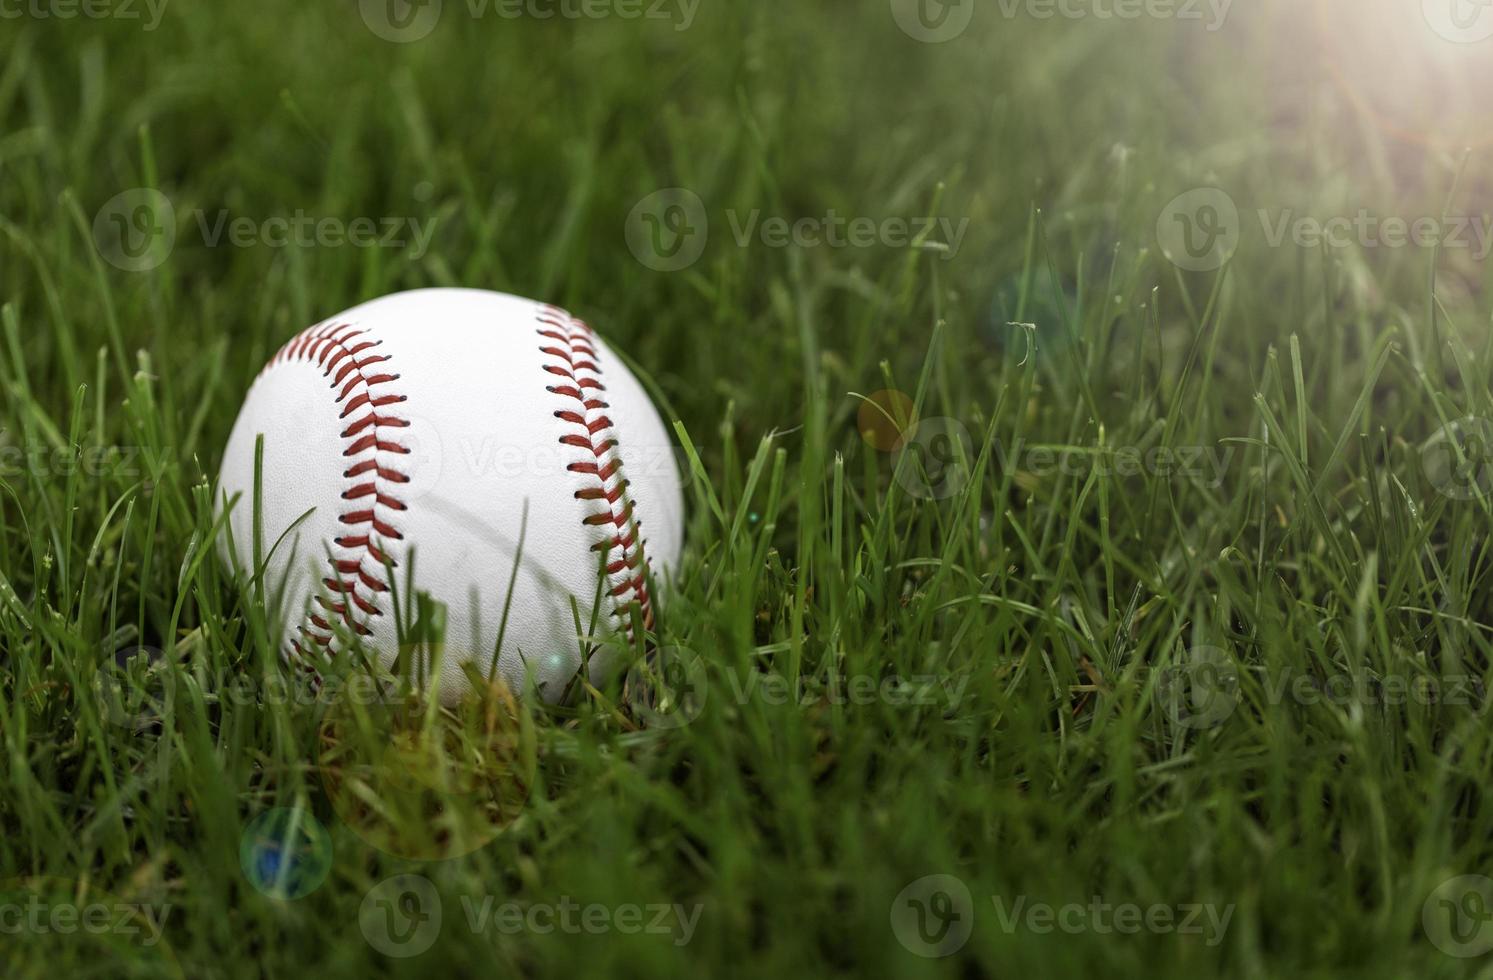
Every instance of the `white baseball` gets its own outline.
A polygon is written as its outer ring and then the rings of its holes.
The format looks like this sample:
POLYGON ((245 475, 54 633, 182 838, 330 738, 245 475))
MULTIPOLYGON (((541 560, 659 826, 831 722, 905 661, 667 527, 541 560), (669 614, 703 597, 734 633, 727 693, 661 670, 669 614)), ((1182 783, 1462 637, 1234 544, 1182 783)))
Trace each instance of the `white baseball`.
MULTIPOLYGON (((487 676, 496 650, 499 674, 516 691, 534 690, 547 701, 562 697, 596 636, 631 639, 634 610, 650 625, 660 588, 676 567, 684 532, 680 478, 665 426, 637 379, 588 326, 555 307, 499 293, 465 289, 422 289, 379 298, 303 331, 276 354, 251 387, 227 445, 217 495, 219 508, 232 504, 223 557, 249 580, 256 553, 262 556, 266 596, 284 591, 277 608, 286 655, 312 668, 343 650, 352 636, 390 667, 401 650, 394 599, 412 609, 411 583, 448 607, 439 693, 449 704, 471 689, 460 664, 471 661, 487 676), (254 538, 256 440, 264 437, 260 501, 262 528, 258 553, 254 538)), ((607 669, 604 655, 588 663, 593 681, 607 669)))

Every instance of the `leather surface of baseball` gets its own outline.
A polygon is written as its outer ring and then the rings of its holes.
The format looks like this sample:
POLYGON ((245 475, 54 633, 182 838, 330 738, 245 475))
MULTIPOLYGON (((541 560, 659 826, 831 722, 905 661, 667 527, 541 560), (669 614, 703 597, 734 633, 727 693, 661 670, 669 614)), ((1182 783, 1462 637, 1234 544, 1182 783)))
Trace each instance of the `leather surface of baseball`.
MULTIPOLYGON (((491 291, 440 288, 394 294, 354 307, 304 331, 279 350, 252 385, 227 444, 217 494, 219 508, 234 500, 222 551, 247 578, 254 559, 255 439, 264 436, 261 505, 266 594, 284 593, 277 608, 285 654, 313 668, 337 654, 352 633, 388 667, 400 652, 393 597, 413 609, 409 581, 448 607, 439 696, 449 703, 470 690, 462 662, 488 672, 496 649, 498 673, 513 689, 559 699, 580 668, 583 645, 572 610, 600 637, 629 638, 635 617, 650 625, 661 588, 677 564, 683 536, 683 494, 668 431, 639 381, 591 329, 558 308, 491 291)), ((605 657, 590 661, 593 679, 606 670, 605 657)))

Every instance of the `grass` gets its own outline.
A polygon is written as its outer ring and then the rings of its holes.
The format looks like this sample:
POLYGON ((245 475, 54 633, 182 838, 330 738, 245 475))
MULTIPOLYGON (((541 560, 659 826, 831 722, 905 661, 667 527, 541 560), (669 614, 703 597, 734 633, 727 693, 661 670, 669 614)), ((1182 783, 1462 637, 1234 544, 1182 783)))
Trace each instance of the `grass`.
POLYGON ((920 45, 898 29, 885 4, 703 3, 692 21, 479 19, 451 0, 430 38, 396 45, 365 29, 356 4, 171 5, 152 32, 133 20, 26 16, 0 21, 0 885, 3 910, 108 907, 161 932, 63 930, 0 916, 5 976, 773 975, 1465 976, 1490 967, 1435 928, 1442 897, 1475 914, 1477 896, 1442 883, 1488 870, 1493 817, 1481 800, 1493 752, 1487 717, 1490 503, 1478 436, 1493 412, 1487 265, 1469 248, 1271 245, 1279 216, 1482 214, 1489 209, 1488 149, 1397 135, 1406 117, 1434 130, 1437 106, 1376 111, 1377 89, 1325 46, 1306 7, 1272 2, 1234 11, 1219 32, 1171 22, 980 17, 956 41, 920 45), (566 304, 629 354, 656 385, 690 470, 688 554, 654 640, 694 674, 694 701, 612 685, 554 709, 494 697, 445 714, 410 700, 317 699, 283 675, 260 608, 215 560, 211 483, 239 401, 260 365, 300 328, 366 298, 421 285, 478 285, 566 304), (208 243, 220 210, 234 217, 395 217, 435 223, 428 248, 208 243), (753 209, 766 217, 967 218, 957 252, 942 237, 841 248, 735 239, 753 209), (1159 254, 1156 219, 1174 196, 1219 187, 1239 206, 1240 249, 1224 268, 1185 272, 1159 254), (623 222, 639 199, 668 186, 697 193, 710 225, 702 257, 683 271, 655 272, 629 252, 623 222), (125 272, 96 244, 95 218, 116 195, 141 187, 166 195, 177 242, 151 269, 125 272), (438 939, 418 957, 390 956, 369 937, 399 918, 398 896, 429 887, 444 910, 438 939), (1198 915, 1201 930, 1117 929, 1105 911, 1067 932, 1026 911, 1093 902, 1198 915), (240 858, 264 823, 331 862, 323 883, 240 858), (950 957, 924 958, 902 938, 920 909, 972 930, 950 957), (571 906, 600 906, 604 929, 550 927, 571 906))

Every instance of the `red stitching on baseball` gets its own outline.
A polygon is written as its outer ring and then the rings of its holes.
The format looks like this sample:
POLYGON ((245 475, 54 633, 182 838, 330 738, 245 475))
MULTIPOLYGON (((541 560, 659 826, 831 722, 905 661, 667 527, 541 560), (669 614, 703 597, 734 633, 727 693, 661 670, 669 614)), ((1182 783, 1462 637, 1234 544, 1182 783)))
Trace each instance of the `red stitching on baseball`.
POLYGON ((634 503, 626 497, 628 481, 618 476, 622 466, 612 421, 605 411, 610 406, 597 395, 606 392, 593 333, 589 326, 556 307, 544 307, 537 316, 537 334, 546 341, 538 349, 552 361, 541 366, 546 373, 562 380, 546 386, 546 391, 566 400, 566 407, 552 414, 574 430, 558 438, 561 444, 589 451, 595 460, 571 462, 566 469, 595 482, 574 492, 575 499, 601 506, 581 520, 586 527, 614 526, 619 532, 591 546, 593 551, 618 554, 606 561, 607 595, 616 601, 611 614, 627 637, 632 638, 631 607, 639 608, 645 630, 653 626, 653 605, 646 574, 649 563, 634 514, 634 503))
MULTIPOLYGON (((398 565, 380 546, 380 539, 403 540, 390 515, 407 510, 407 505, 395 495, 394 488, 409 482, 409 477, 383 465, 379 454, 408 455, 412 450, 392 438, 394 431, 412 425, 392 407, 407 401, 407 395, 373 390, 397 381, 400 375, 382 367, 376 374, 368 369, 391 362, 391 355, 375 353, 383 342, 372 338, 366 330, 344 322, 312 326, 283 346, 264 369, 292 361, 316 364, 336 394, 333 403, 341 408, 338 418, 348 423, 339 435, 348 442, 342 456, 355 460, 341 475, 350 483, 341 495, 344 500, 361 502, 338 516, 341 525, 366 528, 366 532, 335 537, 335 546, 352 554, 329 559, 334 575, 321 582, 339 601, 318 594, 314 601, 361 637, 373 634, 365 620, 384 614, 376 601, 357 592, 360 586, 374 597, 391 590, 384 576, 384 564, 398 565)), ((328 654, 335 640, 335 630, 328 618, 312 611, 298 631, 313 649, 328 654)), ((293 637, 289 645, 304 662, 311 660, 306 646, 293 637)))

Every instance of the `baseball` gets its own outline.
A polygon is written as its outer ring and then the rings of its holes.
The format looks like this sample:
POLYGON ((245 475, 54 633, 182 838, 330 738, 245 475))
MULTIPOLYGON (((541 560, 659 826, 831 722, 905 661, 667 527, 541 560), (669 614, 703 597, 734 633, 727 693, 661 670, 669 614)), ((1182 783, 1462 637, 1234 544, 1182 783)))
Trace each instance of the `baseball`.
MULTIPOLYGON (((286 657, 313 670, 356 641, 388 667, 394 664, 417 589, 446 605, 444 652, 431 684, 448 704, 472 690, 463 663, 503 678, 511 688, 553 701, 563 696, 599 639, 631 640, 636 622, 651 626, 662 588, 678 563, 683 533, 682 491, 667 429, 637 378, 587 324, 552 306, 486 290, 438 288, 393 294, 349 309, 298 334, 271 359, 251 386, 227 444, 216 499, 229 512, 223 559, 247 581, 262 573, 286 657), (256 443, 263 437, 263 454, 256 497, 256 443)), ((594 681, 607 672, 607 656, 597 655, 585 667, 594 681)))

